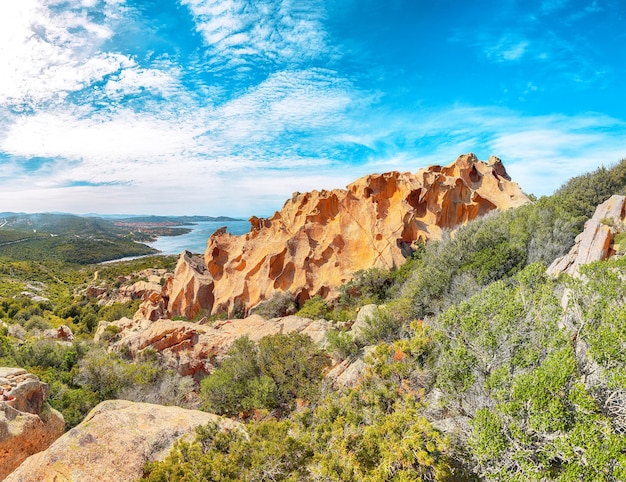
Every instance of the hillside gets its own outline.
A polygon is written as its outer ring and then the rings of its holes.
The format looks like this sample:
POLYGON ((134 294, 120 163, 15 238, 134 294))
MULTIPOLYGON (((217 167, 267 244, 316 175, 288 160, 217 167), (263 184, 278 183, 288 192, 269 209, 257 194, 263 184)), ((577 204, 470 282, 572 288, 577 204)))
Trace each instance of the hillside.
MULTIPOLYGON (((137 305, 162 299, 179 282, 179 302, 191 307, 201 286, 202 260, 184 254, 178 261, 154 257, 105 267, 68 265, 44 261, 6 261, 1 271, 0 366, 24 367, 50 385, 49 403, 64 416, 68 428, 77 425, 100 401, 119 398, 202 410, 236 419, 243 428, 224 431, 212 423, 196 430, 196 441, 180 442, 164 460, 156 461, 148 448, 143 449, 145 471, 135 468, 126 480, 342 480, 347 481, 442 480, 626 480, 626 365, 625 292, 626 260, 623 256, 626 219, 623 196, 626 192, 625 161, 571 180, 553 195, 460 219, 461 223, 438 225, 438 235, 413 245, 404 262, 364 266, 345 278, 331 298, 317 291, 305 300, 278 289, 245 320, 212 315, 207 306, 157 322, 146 319, 137 305), (43 331, 65 325, 72 330, 73 341, 45 337, 43 331), (578 260, 575 268, 545 271, 557 258, 578 260), (579 252, 602 246, 597 262, 579 252)), ((15 476, 23 480, 54 458, 55 470, 75 470, 76 460, 98 460, 100 464, 124 464, 123 456, 107 461, 93 451, 101 446, 87 442, 67 453, 67 437, 36 458, 26 460, 15 476)), ((112 445, 128 420, 111 412, 113 404, 100 406, 93 414, 110 420, 106 436, 112 445)), ((306 231, 310 239, 323 240, 322 231, 332 223, 321 209, 306 231)), ((102 435, 81 424, 81 440, 98 440, 102 435)), ((376 208, 397 212, 379 196, 376 208)), ((300 206, 305 195, 298 195, 285 206, 300 206)), ((232 250, 225 259, 237 259, 232 250)))
POLYGON ((31 214, 0 213, 0 257, 12 260, 44 260, 83 264, 95 263, 129 257, 156 254, 156 250, 142 243, 152 242, 161 236, 176 236, 189 233, 194 223, 206 221, 231 221, 229 217, 187 216, 82 216, 53 213, 31 214))

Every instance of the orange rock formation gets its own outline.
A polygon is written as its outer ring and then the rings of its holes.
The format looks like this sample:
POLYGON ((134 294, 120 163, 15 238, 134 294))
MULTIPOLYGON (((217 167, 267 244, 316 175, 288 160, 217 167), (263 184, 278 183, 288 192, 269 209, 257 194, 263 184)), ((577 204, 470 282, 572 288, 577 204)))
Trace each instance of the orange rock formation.
POLYGON ((351 278, 354 272, 374 266, 392 268, 402 264, 416 242, 440 238, 443 228, 452 228, 466 223, 494 209, 505 209, 529 202, 518 186, 512 182, 500 160, 492 156, 488 162, 480 161, 472 154, 461 156, 449 166, 430 166, 414 174, 394 172, 366 176, 347 186, 345 190, 295 193, 278 212, 268 219, 251 218, 252 230, 245 235, 232 236, 223 229, 214 233, 209 240, 205 257, 206 267, 196 264, 197 276, 190 277, 188 268, 179 267, 187 279, 202 277, 211 293, 203 293, 204 305, 197 303, 189 310, 189 304, 167 300, 190 300, 186 282, 169 285, 164 297, 147 301, 143 308, 144 315, 151 311, 148 305, 162 304, 156 312, 171 318, 181 314, 192 315, 203 309, 216 313, 250 309, 279 291, 291 291, 301 303, 313 296, 333 297, 337 287, 351 278), (179 285, 181 293, 172 288, 179 285))

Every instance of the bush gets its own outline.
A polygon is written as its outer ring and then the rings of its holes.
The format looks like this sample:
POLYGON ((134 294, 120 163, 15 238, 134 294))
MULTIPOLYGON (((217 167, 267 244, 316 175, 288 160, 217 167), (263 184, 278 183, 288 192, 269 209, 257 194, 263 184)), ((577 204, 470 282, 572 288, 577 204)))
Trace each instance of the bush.
POLYGON ((45 339, 38 339, 33 341, 29 341, 18 347, 15 353, 15 357, 20 366, 27 367, 55 368, 58 369, 67 368, 66 363, 66 358, 67 354, 75 350, 75 347, 62 345, 53 340, 45 339))
POLYGON ((308 336, 295 333, 286 335, 280 334, 265 337, 256 345, 246 337, 237 340, 229 352, 229 356, 219 368, 201 382, 201 394, 205 402, 204 408, 212 412, 229 415, 245 414, 253 409, 271 409, 276 408, 285 413, 293 409, 298 398, 311 400, 315 397, 323 369, 328 360, 319 353, 308 336))
POLYGON ((315 320, 320 319, 328 319, 332 311, 327 301, 320 296, 316 295, 305 302, 301 309, 295 314, 298 316, 308 318, 315 320))
POLYGON ((343 360, 356 356, 359 350, 359 348, 355 342, 352 335, 344 331, 330 330, 327 336, 328 346, 328 350, 336 359, 343 360))
POLYGON ((227 481, 293 481, 308 480, 307 462, 311 459, 312 453, 302 440, 293 435, 293 424, 287 421, 270 420, 246 426, 248 433, 243 433, 238 430, 222 431, 214 424, 198 428, 196 440, 192 443, 186 442, 178 443, 168 457, 164 461, 146 464, 144 480, 155 482, 178 481, 210 481, 214 480, 227 481))
POLYGON ((65 385, 58 384, 58 386, 51 385, 51 395, 48 401, 52 407, 60 411, 63 415, 65 421, 66 429, 72 428, 79 424, 84 418, 101 400, 99 395, 90 389, 81 387, 77 388, 72 388, 65 385))
POLYGON ((270 299, 261 303, 253 310, 255 314, 262 316, 267 319, 292 315, 297 312, 297 304, 294 295, 288 291, 284 292, 280 291, 274 294, 270 299))
POLYGON ((149 402, 167 405, 186 405, 186 397, 192 390, 192 383, 189 379, 180 377, 170 370, 164 370, 153 356, 148 355, 142 359, 131 361, 124 360, 117 353, 110 353, 101 348, 95 348, 78 362, 78 372, 74 379, 75 383, 98 394, 100 400, 120 398, 140 402, 149 402))
POLYGON ((411 315, 411 307, 407 299, 397 299, 375 309, 373 316, 367 318, 365 326, 361 328, 358 342, 368 345, 376 344, 382 341, 387 342, 391 342, 405 336, 412 320, 411 315))
POLYGON ((26 330, 30 331, 34 329, 39 330, 45 330, 53 327, 51 323, 47 320, 41 316, 37 315, 33 315, 23 325, 26 330))
POLYGON ((341 295, 340 304, 348 306, 371 304, 378 304, 384 302, 388 297, 388 292, 392 285, 393 276, 391 271, 374 267, 367 269, 357 271, 351 280, 339 288, 341 295))
POLYGON ((258 347, 247 337, 241 337, 234 342, 228 353, 228 357, 221 366, 201 382, 201 396, 204 401, 204 409, 211 412, 231 416, 256 408, 273 408, 277 405, 273 395, 275 388, 264 379, 263 383, 258 381, 263 376, 258 363, 258 347), (258 394, 252 388, 262 388, 258 394), (257 380, 256 386, 252 386, 253 380, 257 380))

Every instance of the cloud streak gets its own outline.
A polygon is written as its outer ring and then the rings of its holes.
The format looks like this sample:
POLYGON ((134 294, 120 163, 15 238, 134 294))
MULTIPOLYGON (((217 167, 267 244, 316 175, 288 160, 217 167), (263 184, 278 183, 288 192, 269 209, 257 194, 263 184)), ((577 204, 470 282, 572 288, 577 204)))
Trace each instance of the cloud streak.
POLYGON ((307 61, 314 60, 327 55, 330 49, 324 24, 326 14, 323 0, 311 0, 303 3, 296 0, 182 0, 182 4, 188 7, 196 23, 196 29, 202 35, 206 45, 210 64, 213 69, 233 69, 247 73, 253 63, 256 69, 261 63, 269 67, 277 65, 294 67, 307 61))

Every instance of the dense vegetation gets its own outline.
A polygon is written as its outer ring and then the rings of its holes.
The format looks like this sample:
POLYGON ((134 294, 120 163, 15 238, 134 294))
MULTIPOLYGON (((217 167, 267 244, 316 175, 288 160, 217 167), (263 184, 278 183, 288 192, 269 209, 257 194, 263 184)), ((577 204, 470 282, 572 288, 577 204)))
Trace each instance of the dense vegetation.
POLYGON ((115 320, 125 316, 132 317, 140 300, 115 302, 115 293, 121 283, 120 278, 128 277, 130 282, 137 281, 127 275, 150 267, 172 270, 176 261, 174 257, 158 256, 111 264, 82 266, 73 264, 47 261, 19 261, 0 258, 0 366, 19 366, 28 369, 50 385, 50 404, 63 413, 68 428, 78 424, 91 408, 106 398, 125 398, 173 403, 181 400, 179 385, 189 387, 188 381, 177 379, 174 374, 163 370, 154 359, 135 363, 115 354, 106 354, 94 347, 93 334, 99 320, 115 320), (76 337, 72 343, 61 343, 43 336, 46 330, 58 328, 62 325, 68 326, 76 337), (101 285, 111 293, 110 304, 99 304, 98 299, 89 295, 87 286, 101 285))
MULTIPOLYGON (((611 194, 624 192, 626 160, 611 169, 602 169, 569 182, 555 194, 518 209, 485 217, 439 242, 423 245, 399 271, 365 270, 342 288, 343 297, 332 307, 316 299, 300 307, 300 312, 330 317, 367 303, 382 304, 357 339, 342 331, 331 332, 329 351, 336 357, 353 359, 363 345, 376 345, 368 350, 368 370, 357 388, 337 390, 326 387, 311 396, 297 410, 248 419, 247 434, 217 432, 214 426, 199 431, 197 441, 180 443, 166 461, 147 466, 147 481, 217 480, 324 480, 353 481, 464 480, 626 480, 626 373, 624 309, 626 262, 622 259, 585 266, 585 281, 564 276, 556 280, 545 275, 545 266, 569 250, 585 219, 611 194), (570 302, 563 308, 562 300, 566 291, 570 302)), ((264 391, 247 386, 246 407, 210 404, 212 410, 226 414, 267 407, 258 397, 264 391)), ((296 309, 288 293, 262 307, 270 317, 296 309)), ((205 380, 204 387, 227 388, 237 379, 220 371, 205 380)), ((234 387, 225 393, 238 393, 234 387)))
MULTIPOLYGON (((255 343, 244 337, 236 342, 221 366, 201 382, 198 394, 204 409, 242 420, 246 431, 221 432, 214 426, 200 427, 195 441, 181 441, 164 461, 148 464, 144 479, 152 481, 400 481, 527 480, 596 481, 626 480, 626 283, 626 257, 583 266, 581 278, 546 276, 545 267, 570 249, 584 222, 600 202, 626 189, 626 160, 609 169, 603 168, 570 181, 554 194, 512 211, 491 214, 438 241, 421 246, 401 268, 390 272, 374 268, 360 272, 341 289, 342 297, 332 305, 317 297, 298 307, 292 294, 282 293, 256 311, 268 318, 292 313, 337 321, 324 351, 302 335, 274 335, 255 343), (357 386, 337 389, 323 377, 331 358, 347 363, 365 359, 367 369, 357 386), (371 303, 379 305, 356 337, 348 329, 358 308, 371 303)), ((191 382, 161 368, 157 357, 150 354, 134 363, 93 345, 90 338, 99 319, 113 319, 133 310, 135 306, 98 306, 75 289, 91 282, 94 268, 8 260, 0 266, 1 316, 8 326, 0 327, 0 363, 25 366, 52 384, 52 405, 62 410, 70 426, 76 424, 91 406, 103 399, 115 397, 185 405, 191 382), (62 345, 36 337, 38 330, 64 323, 79 335, 72 345, 62 345), (34 292, 43 285, 47 302, 19 295, 24 290, 34 292)), ((118 276, 154 264, 155 258, 97 269, 113 286, 118 276)))

